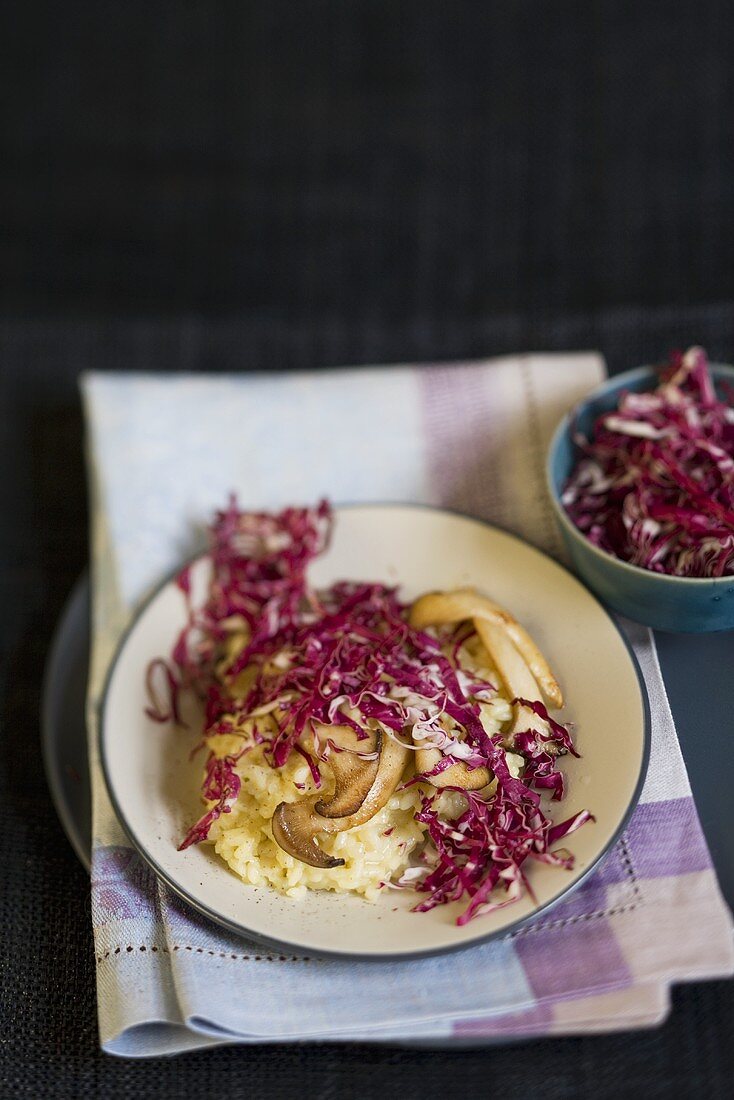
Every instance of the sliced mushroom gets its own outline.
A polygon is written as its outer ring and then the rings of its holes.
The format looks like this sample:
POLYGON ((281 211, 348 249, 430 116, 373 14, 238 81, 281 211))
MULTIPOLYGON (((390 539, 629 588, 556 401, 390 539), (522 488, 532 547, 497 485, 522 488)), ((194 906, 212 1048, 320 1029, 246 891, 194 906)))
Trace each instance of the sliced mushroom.
POLYGON ((477 632, 495 667, 510 698, 541 699, 541 690, 524 659, 505 632, 500 627, 481 619, 476 619, 475 624, 477 632))
POLYGON ((327 869, 345 865, 343 859, 330 856, 316 844, 315 837, 318 827, 315 823, 316 816, 313 810, 313 798, 292 803, 281 802, 275 810, 271 823, 274 839, 284 851, 302 862, 315 867, 327 869))
POLYGON ((539 684, 545 697, 554 708, 562 708, 564 704, 562 691, 545 658, 527 631, 515 619, 510 618, 504 622, 504 628, 539 684))
POLYGON ((369 820, 385 806, 400 780, 410 751, 391 738, 386 736, 381 739, 381 746, 375 778, 367 794, 355 812, 341 817, 323 816, 318 810, 319 799, 316 795, 297 802, 279 804, 273 816, 272 825, 274 838, 283 849, 295 858, 316 867, 330 868, 343 865, 344 861, 330 856, 318 847, 315 839, 319 833, 333 834, 357 827, 369 820))
POLYGON ((386 805, 400 781, 411 751, 391 737, 383 734, 378 768, 374 782, 368 794, 357 812, 339 819, 328 819, 337 822, 337 828, 327 830, 337 832, 353 828, 364 823, 372 818, 386 805))
MULTIPOLYGON (((428 777, 427 782, 438 788, 449 786, 460 787, 465 790, 477 790, 487 785, 491 779, 491 774, 488 768, 481 766, 471 770, 462 760, 457 762, 435 775, 428 777)), ((442 754, 439 749, 431 748, 423 748, 416 751, 416 771, 421 775, 431 772, 438 764, 442 758, 442 754)))
MULTIPOLYGON (((475 623, 478 634, 490 655, 499 673, 508 696, 512 699, 519 698, 533 700, 541 698, 541 691, 527 665, 506 634, 500 628, 478 618, 475 623)), ((543 730, 542 721, 531 709, 520 704, 516 704, 513 709, 513 720, 505 740, 511 744, 515 734, 522 731, 539 728, 543 730)))
POLYGON ((330 739, 337 748, 331 751, 328 761, 334 776, 335 786, 333 795, 328 802, 322 800, 316 803, 315 808, 320 815, 330 818, 344 817, 356 813, 362 805, 374 784, 378 772, 382 742, 382 731, 367 731, 367 738, 360 739, 354 730, 347 726, 315 726, 316 735, 330 739), (373 759, 365 759, 364 754, 375 754, 373 759))
MULTIPOLYGON (((473 620, 478 631, 478 621, 485 621, 502 630, 509 638, 533 677, 539 683, 544 695, 553 706, 559 708, 563 706, 562 692, 544 656, 530 635, 510 613, 473 589, 465 588, 446 593, 429 593, 419 598, 412 606, 410 617, 411 624, 419 629, 425 626, 459 622, 463 620, 473 620)), ((536 684, 535 699, 539 695, 536 684)))
MULTIPOLYGON (((509 698, 540 699, 543 693, 553 706, 563 706, 562 692, 545 658, 531 637, 512 615, 472 589, 460 589, 445 593, 429 593, 419 598, 412 606, 410 616, 411 624, 419 629, 428 626, 472 620, 482 642, 489 654, 502 680, 509 698)), ((523 730, 544 728, 542 721, 531 709, 518 704, 514 709, 512 725, 506 736, 507 743, 511 745, 515 734, 523 730)))

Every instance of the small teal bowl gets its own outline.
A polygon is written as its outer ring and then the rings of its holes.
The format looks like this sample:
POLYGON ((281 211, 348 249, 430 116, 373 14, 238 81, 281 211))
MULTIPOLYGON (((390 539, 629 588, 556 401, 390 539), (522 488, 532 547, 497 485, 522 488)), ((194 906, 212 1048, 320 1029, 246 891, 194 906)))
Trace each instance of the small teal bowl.
MULTIPOLYGON (((657 374, 651 367, 642 367, 613 377, 595 390, 562 420, 555 432, 547 457, 547 481, 554 512, 569 555, 576 572, 596 594, 612 608, 631 619, 662 631, 702 633, 734 629, 734 576, 718 578, 684 578, 651 572, 618 559, 595 546, 578 530, 560 502, 561 492, 580 455, 571 437, 571 422, 581 433, 588 434, 597 416, 615 408, 622 390, 637 392, 653 389, 657 383, 657 374)), ((726 399, 719 386, 724 381, 734 387, 734 367, 712 363, 711 372, 720 395, 726 399)))

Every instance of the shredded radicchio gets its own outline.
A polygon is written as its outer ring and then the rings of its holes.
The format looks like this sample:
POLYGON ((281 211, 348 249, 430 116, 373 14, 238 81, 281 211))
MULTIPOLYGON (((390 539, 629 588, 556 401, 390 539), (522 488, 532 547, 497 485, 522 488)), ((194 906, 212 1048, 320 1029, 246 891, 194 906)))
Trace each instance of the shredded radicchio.
POLYGON ((717 397, 705 353, 695 346, 683 354, 676 352, 661 370, 660 383, 653 392, 623 392, 615 411, 598 416, 589 439, 577 434, 575 440, 583 453, 565 488, 561 499, 571 519, 594 545, 630 563, 652 571, 687 577, 717 577, 734 574, 734 408, 717 397))
POLYGON ((235 769, 238 756, 227 756, 218 759, 212 752, 207 762, 204 781, 202 787, 202 796, 207 800, 215 803, 189 831, 178 849, 183 850, 192 844, 201 842, 207 838, 212 824, 224 813, 229 813, 240 791, 241 781, 235 769))
POLYGON ((510 797, 504 784, 499 781, 494 796, 487 799, 472 791, 462 791, 468 807, 455 821, 442 816, 435 806, 441 796, 422 796, 422 807, 415 817, 426 825, 435 849, 429 856, 435 864, 424 877, 413 884, 416 890, 429 893, 429 897, 414 908, 419 912, 425 912, 441 904, 460 900, 465 894, 472 898, 467 908, 456 920, 459 925, 466 924, 475 917, 501 908, 519 899, 524 890, 533 895, 522 866, 528 858, 568 869, 573 866, 573 857, 567 854, 554 854, 550 849, 553 844, 592 818, 587 810, 555 826, 540 809, 538 795, 526 788, 522 798, 510 797), (502 900, 490 900, 490 895, 497 885, 504 887, 505 895, 502 900))
POLYGON ((410 868, 403 878, 428 897, 415 907, 420 912, 467 895, 471 900, 459 923, 516 899, 527 885, 522 867, 527 858, 569 867, 572 857, 553 854, 550 846, 590 818, 586 811, 556 826, 541 811, 539 790, 549 789, 556 800, 563 796, 563 776, 555 769, 558 755, 574 751, 568 729, 553 720, 541 702, 515 699, 543 719, 542 729, 517 733, 513 747, 526 761, 522 780, 511 775, 501 734, 489 737, 481 721, 481 705, 497 697, 496 687, 460 664, 460 648, 469 636, 462 626, 447 640, 444 633, 413 630, 396 589, 380 583, 340 582, 316 593, 307 583, 307 567, 329 544, 334 516, 327 501, 314 508, 288 508, 278 514, 241 512, 234 499, 216 516, 210 534, 211 579, 203 606, 192 606, 190 570, 182 571, 177 582, 188 604, 188 622, 175 644, 169 662, 158 659, 148 667, 149 715, 157 721, 180 720, 179 692, 189 688, 204 702, 204 738, 237 731, 254 720, 254 739, 232 755, 210 752, 201 794, 211 806, 184 838, 181 849, 206 839, 214 821, 231 810, 241 789, 236 764, 253 743, 263 744, 271 766, 280 768, 295 750, 306 759, 316 786, 321 782, 318 760, 339 749, 326 736, 320 745, 313 726, 348 725, 366 739, 365 725, 371 721, 407 746, 438 748, 442 754, 431 776, 460 761, 470 768, 488 767, 495 778, 491 793, 462 791, 467 809, 454 821, 442 815, 439 794, 424 794, 416 819, 425 825, 429 839, 422 869, 410 868), (231 659, 221 658, 234 631, 244 640, 231 659), (505 888, 504 901, 488 898, 498 883, 505 888), (306 734, 316 746, 313 756, 301 743, 306 734), (266 735, 258 731, 258 718, 267 714, 266 735), (155 691, 157 679, 166 688, 166 702, 155 691), (459 729, 464 736, 454 737, 446 729, 459 729))

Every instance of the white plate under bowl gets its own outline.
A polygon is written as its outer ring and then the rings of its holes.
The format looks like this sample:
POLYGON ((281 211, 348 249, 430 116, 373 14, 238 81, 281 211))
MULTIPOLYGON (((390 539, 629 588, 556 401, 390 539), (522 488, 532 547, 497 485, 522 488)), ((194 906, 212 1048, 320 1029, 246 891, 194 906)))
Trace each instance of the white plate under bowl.
MULTIPOLYGON (((200 813, 201 756, 188 760, 198 733, 156 724, 145 716, 145 669, 152 657, 168 653, 186 618, 182 592, 169 580, 147 602, 124 637, 109 674, 101 711, 101 754, 107 784, 116 812, 136 847, 158 875, 194 907, 233 930, 266 942, 320 953, 375 958, 414 956, 454 949, 507 931, 555 902, 575 886, 614 843, 639 795, 649 748, 649 712, 640 674, 630 649, 607 612, 571 574, 542 553, 507 533, 466 516, 418 506, 362 505, 337 508, 334 535, 329 551, 311 567, 313 584, 321 587, 341 578, 399 582, 407 599, 426 591, 472 584, 511 610, 535 637, 563 686, 568 703, 562 718, 573 723, 581 758, 564 757, 567 797, 551 811, 557 821, 588 807, 596 819, 564 841, 577 860, 572 872, 533 863, 528 873, 537 901, 529 897, 459 928, 454 921, 467 902, 439 907, 424 915, 409 912, 418 897, 410 891, 387 890, 377 903, 326 892, 311 892, 304 899, 292 900, 271 889, 245 886, 206 845, 176 850, 187 828, 200 813)), ((204 591, 210 565, 202 558, 192 569, 194 599, 204 591)))

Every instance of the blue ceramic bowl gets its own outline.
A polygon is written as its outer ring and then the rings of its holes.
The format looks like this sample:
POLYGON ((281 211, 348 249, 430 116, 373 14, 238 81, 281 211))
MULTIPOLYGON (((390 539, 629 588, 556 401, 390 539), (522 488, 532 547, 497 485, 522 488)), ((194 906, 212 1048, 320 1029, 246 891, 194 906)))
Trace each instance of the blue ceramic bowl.
MULTIPOLYGON (((616 407, 621 390, 639 392, 655 388, 657 377, 652 368, 642 367, 613 377, 595 390, 562 420, 553 437, 547 459, 547 476, 550 495, 559 527, 574 569, 593 591, 612 608, 630 618, 660 630, 674 632, 710 632, 734 629, 734 576, 711 579, 674 577, 649 571, 620 560, 593 545, 575 526, 560 502, 561 491, 579 456, 570 434, 570 425, 573 417, 577 429, 587 434, 596 417, 616 407)), ((717 387, 722 380, 734 386, 734 367, 712 364, 711 371, 717 387)))

